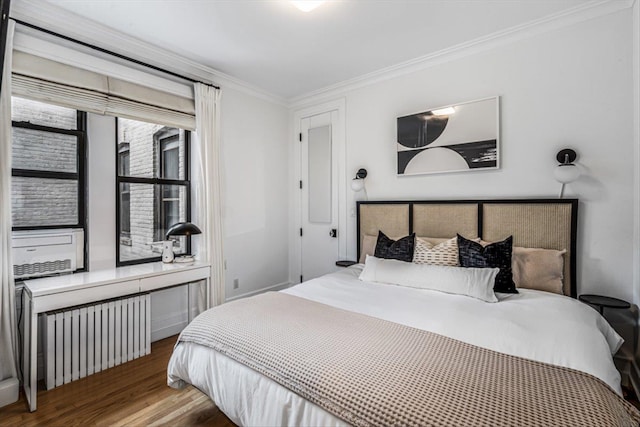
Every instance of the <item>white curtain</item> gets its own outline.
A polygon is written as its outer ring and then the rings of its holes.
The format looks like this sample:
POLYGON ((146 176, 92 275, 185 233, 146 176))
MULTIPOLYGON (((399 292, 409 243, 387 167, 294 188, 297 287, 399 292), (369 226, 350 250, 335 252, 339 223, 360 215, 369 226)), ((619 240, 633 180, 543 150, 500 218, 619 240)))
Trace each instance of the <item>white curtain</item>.
POLYGON ((5 50, 4 67, 2 71, 2 84, 0 96, 0 382, 12 378, 17 378, 16 362, 17 358, 15 306, 15 290, 11 246, 11 156, 12 152, 11 139, 11 74, 14 22, 10 20, 7 35, 7 42, 5 50))
POLYGON ((196 255, 201 260, 210 262, 212 271, 210 294, 210 302, 212 306, 222 304, 225 300, 225 279, 223 243, 222 204, 222 165, 219 132, 219 108, 220 90, 197 82, 194 86, 196 127, 195 138, 195 144, 198 155, 199 173, 196 182, 197 224, 202 230, 196 255))

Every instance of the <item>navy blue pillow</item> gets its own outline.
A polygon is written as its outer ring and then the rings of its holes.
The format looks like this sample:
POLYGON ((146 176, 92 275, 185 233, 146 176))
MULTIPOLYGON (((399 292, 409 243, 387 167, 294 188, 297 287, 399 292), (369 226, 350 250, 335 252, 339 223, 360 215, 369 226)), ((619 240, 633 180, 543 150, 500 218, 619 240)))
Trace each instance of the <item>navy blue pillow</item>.
POLYGON ((513 279, 512 270, 512 235, 500 242, 493 243, 483 247, 481 244, 467 239, 458 234, 457 239, 459 254, 459 262, 462 267, 491 268, 499 268, 500 270, 495 280, 494 292, 507 293, 518 293, 513 279))
POLYGON ((398 241, 388 238, 383 232, 379 231, 374 256, 378 258, 393 259, 399 260, 407 262, 412 262, 413 258, 415 242, 415 233, 397 240, 398 241))

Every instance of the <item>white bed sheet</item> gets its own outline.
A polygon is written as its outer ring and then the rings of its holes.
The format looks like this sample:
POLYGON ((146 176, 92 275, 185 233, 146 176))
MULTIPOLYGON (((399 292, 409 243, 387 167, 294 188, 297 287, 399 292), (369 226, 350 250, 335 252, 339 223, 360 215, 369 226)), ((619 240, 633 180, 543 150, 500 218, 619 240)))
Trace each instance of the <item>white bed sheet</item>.
MULTIPOLYGON (((522 289, 519 294, 509 296, 496 303, 488 303, 469 297, 407 287, 358 281, 358 277, 363 265, 356 265, 332 274, 297 285, 282 292, 348 310, 388 320, 440 334, 485 348, 516 356, 575 369, 595 375, 621 395, 620 376, 613 363, 611 355, 617 351, 623 340, 597 311, 574 299, 540 291, 522 289)), ((190 343, 181 343, 174 351, 168 366, 168 384, 174 387, 192 384, 210 396, 219 408, 238 425, 345 425, 342 421, 269 379, 233 360, 206 347, 190 343)))

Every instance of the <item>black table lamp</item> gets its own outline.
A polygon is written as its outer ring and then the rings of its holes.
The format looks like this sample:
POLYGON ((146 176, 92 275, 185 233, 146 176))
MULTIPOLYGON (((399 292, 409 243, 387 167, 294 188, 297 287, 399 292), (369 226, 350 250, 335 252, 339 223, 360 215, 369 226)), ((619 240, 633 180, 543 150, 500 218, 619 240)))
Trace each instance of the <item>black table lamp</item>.
POLYGON ((167 239, 172 236, 188 236, 202 233, 200 229, 194 224, 190 222, 180 222, 175 224, 174 224, 167 230, 166 235, 167 239))
MULTIPOLYGON (((168 239, 173 236, 189 236, 202 233, 200 229, 194 224, 190 222, 180 222, 172 225, 166 232, 166 239, 163 245, 162 261, 166 263, 174 262, 173 243, 174 242, 168 239)), ((177 262, 191 262, 195 259, 191 256, 185 256, 174 260, 177 262)))

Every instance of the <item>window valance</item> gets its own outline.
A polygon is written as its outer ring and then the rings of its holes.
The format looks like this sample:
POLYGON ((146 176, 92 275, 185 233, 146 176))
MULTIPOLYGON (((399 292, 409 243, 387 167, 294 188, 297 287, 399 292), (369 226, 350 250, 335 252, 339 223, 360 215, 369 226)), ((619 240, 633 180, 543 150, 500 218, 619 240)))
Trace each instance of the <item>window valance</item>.
POLYGON ((18 96, 100 114, 104 114, 167 125, 189 130, 195 130, 195 108, 191 84, 178 84, 174 81, 166 80, 166 90, 157 87, 163 85, 162 78, 150 73, 145 80, 145 72, 115 63, 110 67, 107 60, 29 36, 25 35, 14 46, 14 51, 12 72, 13 94, 18 96), (154 86, 142 84, 146 79, 152 82, 154 86), (44 56, 55 56, 58 61, 44 56), (129 75, 130 79, 122 78, 129 75))

